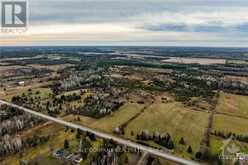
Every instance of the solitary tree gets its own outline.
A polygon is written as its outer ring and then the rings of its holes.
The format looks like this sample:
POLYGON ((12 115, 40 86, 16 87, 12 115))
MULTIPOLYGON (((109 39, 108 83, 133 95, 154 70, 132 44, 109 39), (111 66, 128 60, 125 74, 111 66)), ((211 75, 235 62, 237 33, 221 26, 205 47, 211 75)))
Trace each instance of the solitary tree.
POLYGON ((168 142, 168 149, 174 149, 174 144, 172 140, 170 139, 168 142))
POLYGON ((179 142, 179 144, 184 145, 185 145, 185 142, 183 137, 182 137, 179 142))
POLYGON ((77 129, 76 138, 79 139, 80 139, 82 133, 81 130, 77 129))
POLYGON ((187 150, 188 153, 192 153, 193 151, 192 152, 192 147, 190 145, 187 150))
POLYGON ((67 149, 69 148, 69 142, 66 138, 64 141, 64 148, 67 149))
POLYGON ((65 132, 66 132, 70 129, 69 128, 67 125, 65 128, 65 132))
POLYGON ((202 158, 202 153, 201 152, 197 152, 195 155, 195 158, 200 159, 202 158))

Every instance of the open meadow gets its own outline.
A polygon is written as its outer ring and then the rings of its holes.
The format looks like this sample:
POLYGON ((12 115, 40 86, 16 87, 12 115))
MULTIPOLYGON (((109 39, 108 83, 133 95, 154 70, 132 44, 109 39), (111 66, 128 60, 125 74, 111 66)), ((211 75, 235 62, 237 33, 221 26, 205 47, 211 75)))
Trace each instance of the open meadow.
POLYGON ((217 113, 222 113, 235 116, 247 117, 248 120, 248 96, 245 96, 220 92, 219 100, 216 109, 217 113))
POLYGON ((177 144, 179 140, 183 137, 185 140, 187 145, 191 145, 194 151, 197 151, 198 149, 205 130, 207 126, 209 114, 205 112, 195 111, 185 108, 179 103, 175 102, 166 104, 160 103, 155 103, 148 108, 144 113, 130 123, 127 127, 126 131, 126 135, 128 138, 135 139, 135 136, 132 136, 131 133, 133 131, 135 135, 143 130, 147 130, 151 133, 158 132, 162 135, 168 133, 172 136, 173 141, 177 144))
POLYGON ((111 115, 104 117, 100 119, 94 119, 90 117, 82 116, 79 117, 80 119, 80 121, 78 120, 78 116, 72 115, 65 117, 65 119, 70 121, 75 122, 79 124, 100 130, 105 132, 112 133, 114 129, 127 121, 142 110, 144 106, 145 105, 134 103, 126 103, 126 104, 119 108, 120 109, 116 111, 111 114, 111 115))
POLYGON ((213 130, 219 131, 223 131, 225 133, 229 133, 229 132, 237 134, 243 134, 243 135, 248 133, 248 120, 243 118, 230 116, 219 114, 215 114, 214 117, 213 126, 213 130))

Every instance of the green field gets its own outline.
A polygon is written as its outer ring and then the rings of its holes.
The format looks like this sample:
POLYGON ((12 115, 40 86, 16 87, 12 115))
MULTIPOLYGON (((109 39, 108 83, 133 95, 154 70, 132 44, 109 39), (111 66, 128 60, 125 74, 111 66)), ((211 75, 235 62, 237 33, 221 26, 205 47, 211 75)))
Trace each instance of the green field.
POLYGON ((179 103, 173 102, 174 103, 162 104, 154 104, 150 107, 144 113, 129 124, 126 130, 126 136, 132 139, 135 139, 135 136, 130 136, 131 130, 135 134, 140 133, 141 130, 147 130, 151 133, 157 131, 161 134, 168 133, 171 135, 174 140, 177 144, 179 140, 182 136, 185 140, 187 145, 191 145, 194 151, 199 150, 199 145, 204 133, 206 126, 207 128, 208 118, 209 114, 208 113, 186 109, 179 103))
POLYGON ((240 60, 226 60, 226 63, 229 64, 248 64, 248 61, 240 60))
POLYGON ((141 105, 133 103, 128 103, 123 106, 117 111, 112 114, 112 115, 104 117, 104 118, 97 120, 98 121, 94 123, 93 122, 92 127, 95 128, 106 131, 107 132, 112 132, 114 128, 115 128, 122 124, 128 120, 136 114, 141 111, 144 106, 145 105, 141 105))
POLYGON ((38 97, 42 98, 40 99, 43 100, 48 99, 50 94, 52 94, 52 92, 50 88, 35 88, 30 92, 29 93, 28 89, 20 89, 14 93, 6 96, 3 98, 8 101, 11 101, 12 97, 20 95, 19 96, 23 95, 21 94, 29 95, 38 97))
POLYGON ((217 114, 214 116, 213 129, 214 130, 227 132, 225 133, 233 132, 231 133, 242 134, 247 134, 248 130, 248 120, 246 119, 241 118, 237 117, 230 116, 218 114, 217 114))
POLYGON ((213 155, 217 155, 221 153, 221 147, 222 147, 224 143, 223 144, 223 139, 219 138, 220 137, 210 136, 209 146, 210 150, 210 153, 213 155))
POLYGON ((220 92, 220 95, 217 107, 216 108, 217 112, 229 114, 231 115, 244 116, 248 117, 248 96, 244 96, 232 94, 228 94, 226 93, 220 92))
POLYGON ((79 120, 78 122, 76 117, 73 118, 72 115, 69 119, 68 117, 67 120, 70 119, 70 121, 75 122, 79 124, 100 130, 105 132, 112 133, 113 129, 119 126, 128 120, 143 109, 144 105, 133 103, 127 103, 121 107, 120 108, 120 109, 114 112, 110 115, 97 120, 89 117, 80 116, 80 122, 79 120))

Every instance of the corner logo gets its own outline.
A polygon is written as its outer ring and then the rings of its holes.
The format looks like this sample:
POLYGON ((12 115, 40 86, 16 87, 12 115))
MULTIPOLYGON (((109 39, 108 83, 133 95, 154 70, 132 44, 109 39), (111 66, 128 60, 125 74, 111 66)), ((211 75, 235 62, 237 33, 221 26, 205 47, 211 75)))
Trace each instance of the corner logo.
POLYGON ((230 137, 230 138, 224 141, 223 140, 223 144, 221 148, 221 155, 220 153, 219 157, 222 161, 223 164, 232 164, 239 163, 243 162, 244 164, 248 163, 248 155, 244 153, 241 152, 241 149, 239 145, 233 140, 232 141, 232 137, 230 137))
POLYGON ((27 30, 28 20, 28 12, 27 7, 28 9, 28 4, 26 0, 5 0, 1 2, 1 24, 2 32, 23 32, 27 30))
POLYGON ((231 138, 227 139, 227 140, 223 142, 223 145, 221 149, 222 151, 222 155, 234 155, 239 152, 240 152, 240 147, 236 144, 235 143, 232 139, 233 138, 231 138))
POLYGON ((228 153, 229 152, 231 154, 235 154, 239 152, 240 150, 240 149, 235 143, 231 143, 229 146, 228 145, 226 149, 228 153))

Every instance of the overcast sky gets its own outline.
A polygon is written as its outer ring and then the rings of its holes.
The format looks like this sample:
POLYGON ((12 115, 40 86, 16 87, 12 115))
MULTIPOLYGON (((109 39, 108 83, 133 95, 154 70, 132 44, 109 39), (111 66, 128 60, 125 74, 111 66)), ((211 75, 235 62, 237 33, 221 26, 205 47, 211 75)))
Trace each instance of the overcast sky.
POLYGON ((248 47, 248 0, 29 0, 29 11, 30 15, 28 31, 21 34, 12 34, 0 33, 1 45, 131 45, 186 46, 244 46, 248 47))

